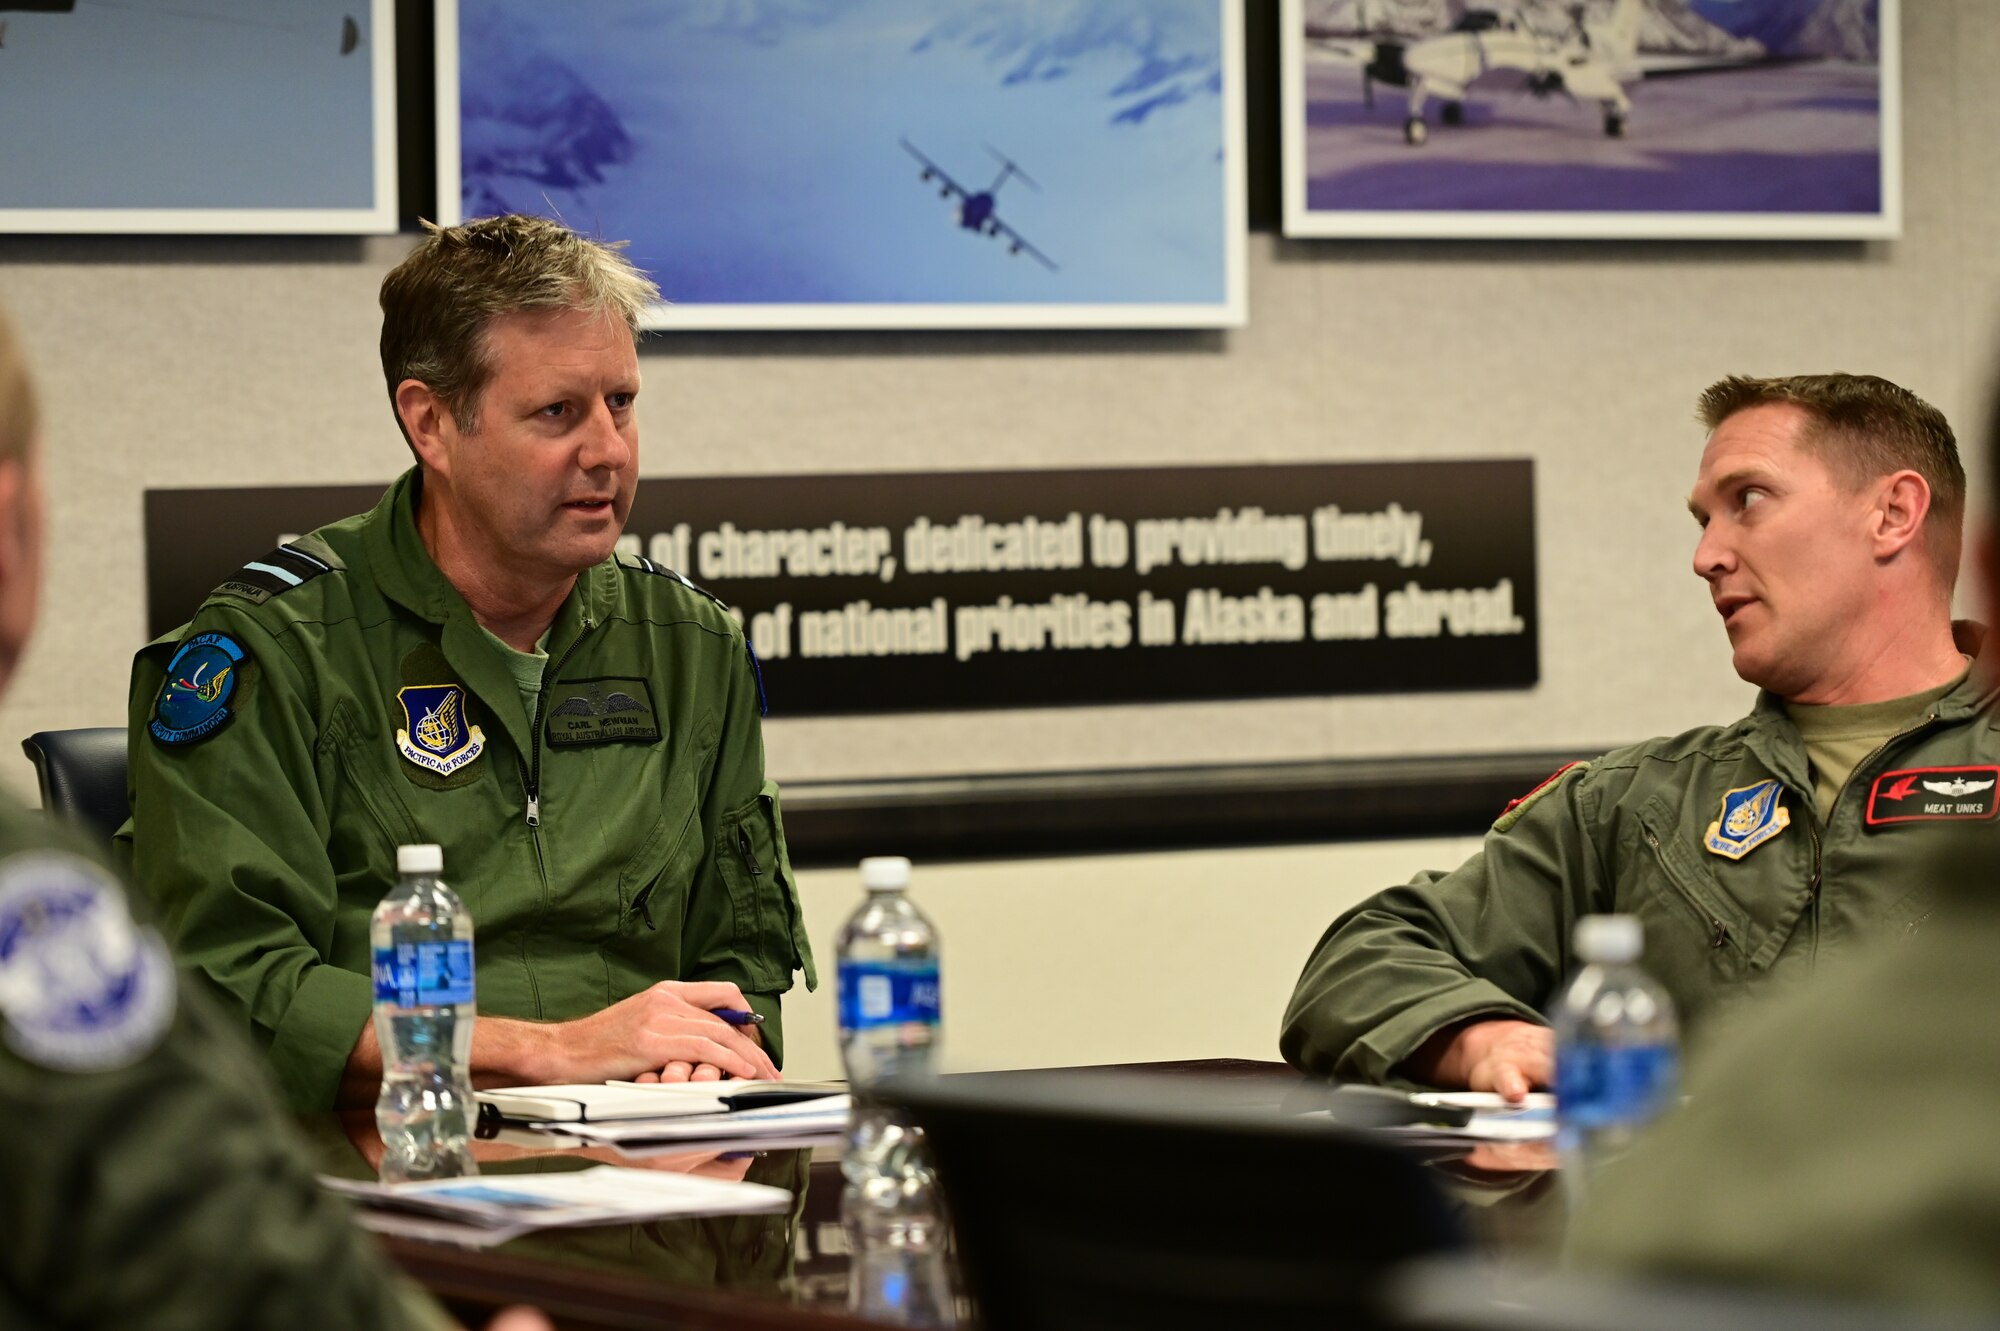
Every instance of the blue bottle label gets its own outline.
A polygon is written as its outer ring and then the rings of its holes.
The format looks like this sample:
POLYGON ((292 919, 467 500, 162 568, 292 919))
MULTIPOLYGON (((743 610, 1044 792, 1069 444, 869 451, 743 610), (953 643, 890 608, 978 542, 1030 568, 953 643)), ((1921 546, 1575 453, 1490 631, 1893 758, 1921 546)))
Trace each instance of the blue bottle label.
POLYGON ((403 1008, 471 1004, 474 1000, 473 944, 468 940, 402 943, 374 949, 372 966, 375 1002, 403 1008))
POLYGON ((1584 1044, 1564 1047, 1558 1050, 1556 1073, 1558 1112, 1564 1122, 1580 1128, 1644 1122, 1660 1111, 1673 1095, 1678 1079, 1678 1053, 1673 1045, 1609 1047, 1584 1044))
POLYGON ((939 970, 935 962, 902 965, 882 962, 842 962, 838 969, 838 1001, 840 1026, 844 1031, 910 1023, 938 1024, 940 1017, 940 993, 939 970))

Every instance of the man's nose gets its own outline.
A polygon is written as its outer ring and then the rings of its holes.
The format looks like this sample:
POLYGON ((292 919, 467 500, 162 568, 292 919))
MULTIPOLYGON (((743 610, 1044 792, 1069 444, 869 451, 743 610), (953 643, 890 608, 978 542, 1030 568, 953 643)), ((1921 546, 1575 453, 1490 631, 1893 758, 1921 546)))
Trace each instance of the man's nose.
POLYGON ((1720 523, 1711 522, 1705 527, 1695 549, 1693 559, 1693 571, 1705 580, 1711 580, 1729 571, 1734 562, 1733 552, 1720 523))
POLYGON ((624 470, 633 463, 634 449, 608 405, 600 403, 589 425, 579 451, 578 464, 585 470, 604 469, 614 471, 624 470))

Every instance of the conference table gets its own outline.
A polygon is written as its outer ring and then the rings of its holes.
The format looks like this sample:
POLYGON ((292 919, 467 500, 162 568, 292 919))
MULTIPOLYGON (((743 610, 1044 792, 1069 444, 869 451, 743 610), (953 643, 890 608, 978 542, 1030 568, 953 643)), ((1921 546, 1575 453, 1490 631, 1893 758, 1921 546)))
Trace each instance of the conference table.
MULTIPOLYGON (((538 1304, 563 1327, 767 1331, 876 1327, 883 1325, 848 1312, 849 1287, 860 1271, 841 1224, 839 1145, 824 1141, 778 1149, 701 1150, 631 1162, 608 1152, 601 1159, 746 1179, 787 1188, 797 1200, 789 1214, 682 1219, 649 1224, 540 1231, 482 1251, 402 1237, 376 1236, 392 1259, 475 1328, 500 1307, 516 1303, 538 1304)), ((1545 1153, 1493 1148, 1437 1162, 1440 1177, 1478 1243, 1497 1250, 1531 1251, 1552 1243, 1562 1221, 1562 1193, 1545 1153)), ((1302 1085, 1300 1074, 1276 1062, 1216 1059, 1078 1069, 1083 1074, 1118 1070, 1161 1079, 1163 1095, 1191 1081, 1247 1110, 1279 1110, 1302 1085)), ((323 1172, 369 1178, 380 1152, 369 1113, 310 1116, 304 1123, 323 1172)), ((540 1152, 521 1146, 517 1133, 509 1143, 480 1143, 482 1175, 574 1169, 597 1159, 577 1151, 540 1152)))

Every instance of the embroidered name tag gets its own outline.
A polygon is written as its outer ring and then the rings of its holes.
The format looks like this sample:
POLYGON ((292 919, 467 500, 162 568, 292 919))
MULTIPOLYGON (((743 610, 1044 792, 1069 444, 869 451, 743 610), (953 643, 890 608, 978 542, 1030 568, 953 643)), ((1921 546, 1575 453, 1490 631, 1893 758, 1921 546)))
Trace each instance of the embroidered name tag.
POLYGON ((1902 823, 1947 820, 1992 820, 2000 813, 2000 800, 1996 800, 1996 783, 2000 783, 2000 766, 1957 766, 1898 770, 1883 773, 1872 782, 1863 823, 1871 830, 1902 823))
POLYGON ((1789 824, 1789 813, 1780 802, 1782 786, 1778 780, 1773 779, 1726 792, 1718 818, 1708 826, 1703 844, 1711 853, 1737 861, 1783 831, 1789 824))
POLYGON ((483 751, 486 742, 481 727, 467 722, 465 688, 456 684, 411 686, 399 689, 398 698, 406 717, 406 727, 395 732, 398 751, 412 764, 439 775, 449 775, 471 764, 483 751))
POLYGON ((545 727, 547 742, 553 746, 577 746, 622 741, 658 741, 661 733, 648 680, 641 678, 607 677, 591 679, 559 681, 551 687, 545 727))

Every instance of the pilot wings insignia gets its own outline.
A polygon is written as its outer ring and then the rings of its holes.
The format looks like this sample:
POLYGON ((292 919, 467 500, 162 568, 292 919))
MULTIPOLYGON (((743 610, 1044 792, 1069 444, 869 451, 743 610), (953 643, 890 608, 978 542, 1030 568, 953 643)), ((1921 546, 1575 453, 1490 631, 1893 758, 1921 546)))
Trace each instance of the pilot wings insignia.
POLYGON ((1922 781, 1923 788, 1937 794, 1953 798, 1959 798, 1992 788, 1995 784, 1995 780, 1971 781, 1961 778, 1955 778, 1949 781, 1922 781))
POLYGON ((593 699, 581 695, 571 697, 550 710, 552 716, 581 716, 586 717, 596 715, 604 709, 593 704, 593 699))
POLYGON ((560 681, 552 687, 545 737, 550 745, 563 747, 627 741, 648 743, 660 739, 661 731, 648 681, 642 677, 620 677, 560 681))
POLYGON ((466 723, 465 691, 459 684, 404 687, 397 695, 408 726, 395 732, 398 751, 413 764, 440 775, 449 775, 469 764, 483 752, 485 741, 480 727, 466 723))
POLYGON ((646 705, 638 701, 627 693, 613 691, 604 700, 604 710, 609 713, 617 713, 641 711, 647 710, 646 705))

